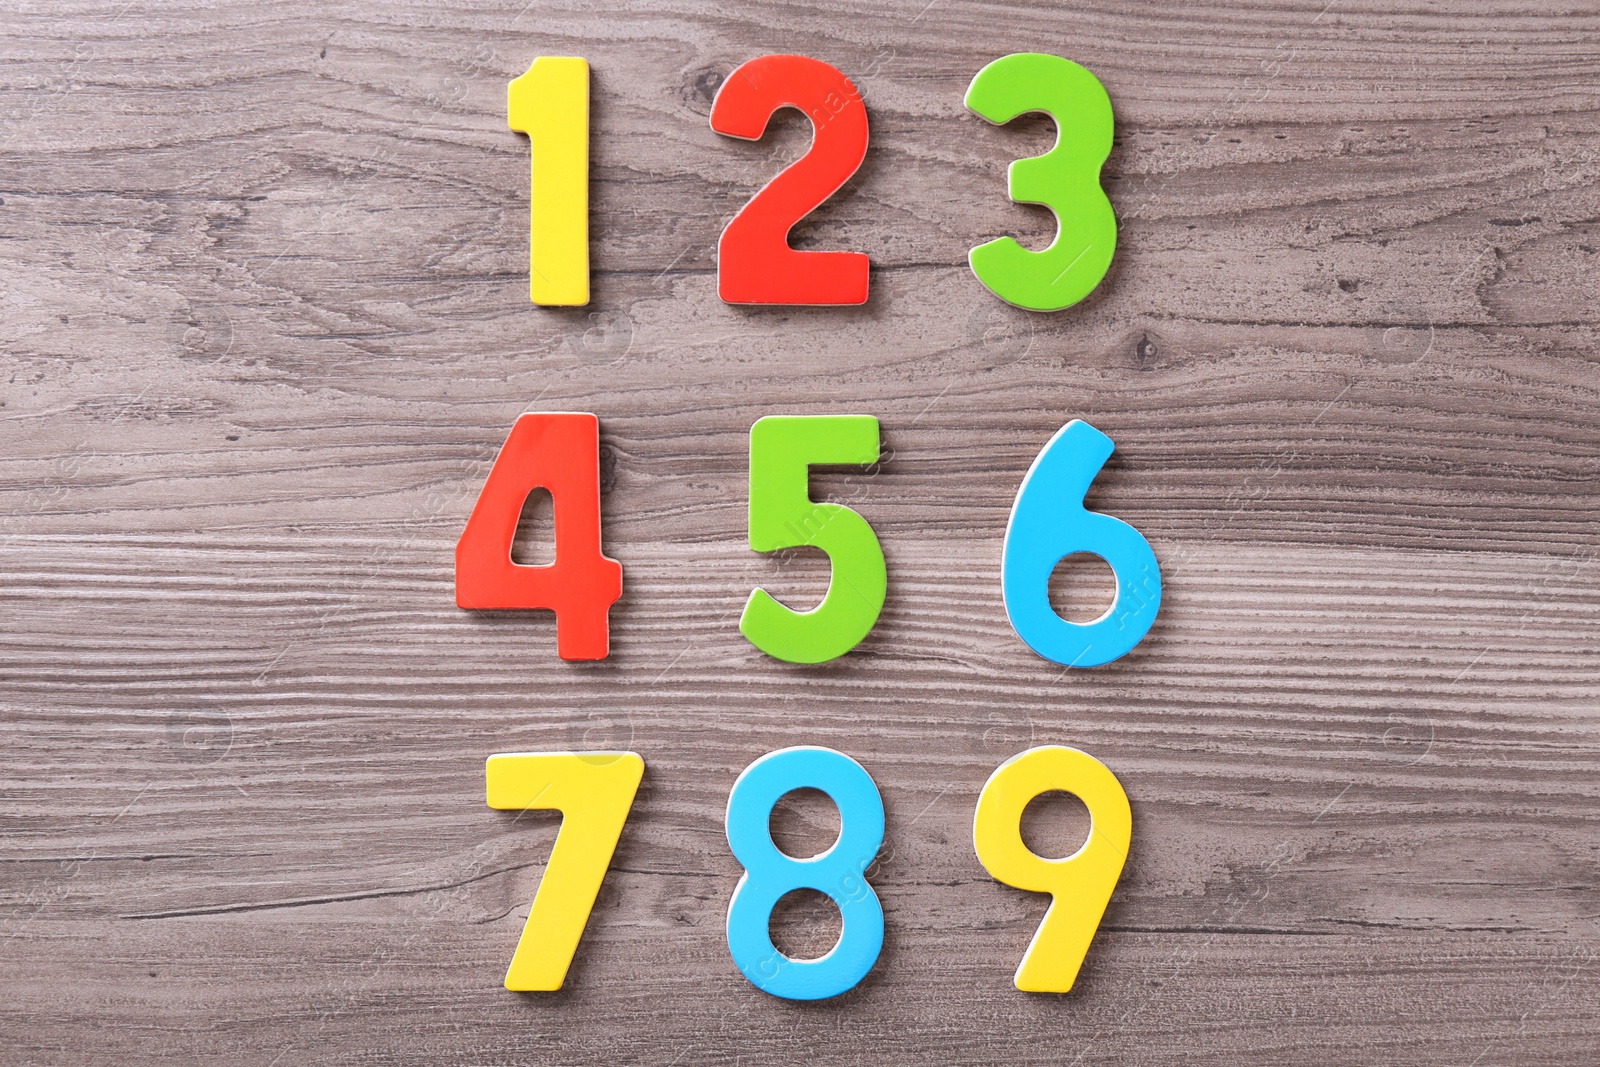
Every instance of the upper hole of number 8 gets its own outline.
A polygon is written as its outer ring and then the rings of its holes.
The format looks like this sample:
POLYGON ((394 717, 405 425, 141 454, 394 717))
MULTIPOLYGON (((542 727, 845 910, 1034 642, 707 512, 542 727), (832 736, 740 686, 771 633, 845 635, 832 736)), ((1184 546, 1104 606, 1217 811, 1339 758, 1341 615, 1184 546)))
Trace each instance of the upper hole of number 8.
POLYGON ((1020 823, 1020 832, 1023 843, 1033 853, 1043 859, 1055 860, 1067 858, 1075 853, 1086 843, 1091 827, 1091 819, 1087 808, 1079 798, 1065 791, 1051 790, 1034 797, 1024 809, 1020 823))
POLYGON ((774 804, 769 821, 769 829, 774 845, 789 858, 804 860, 826 852, 837 842, 840 834, 840 821, 837 807, 824 791, 812 788, 801 788, 786 793, 774 804))
POLYGON ((1080 624, 1094 623, 1112 610, 1117 592, 1117 580, 1114 572, 1103 558, 1089 553, 1073 553, 1063 558, 1053 570, 1048 588, 1050 605, 1057 614, 1069 622, 1080 624))

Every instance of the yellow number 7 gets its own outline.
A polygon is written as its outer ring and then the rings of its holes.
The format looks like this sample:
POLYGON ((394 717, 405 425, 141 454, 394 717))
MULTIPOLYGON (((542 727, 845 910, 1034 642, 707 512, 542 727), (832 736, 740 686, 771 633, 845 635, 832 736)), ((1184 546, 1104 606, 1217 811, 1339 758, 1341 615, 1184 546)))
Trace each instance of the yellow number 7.
POLYGON ((587 753, 519 753, 491 755, 486 762, 487 802, 490 808, 509 810, 561 810, 563 821, 505 978, 505 988, 516 991, 554 991, 562 986, 642 778, 644 763, 637 754, 622 752, 587 753))
POLYGON ((1082 751, 1062 746, 1042 746, 1025 751, 1002 764, 990 777, 980 795, 974 818, 974 846, 980 862, 997 881, 1020 889, 1053 894, 1051 904, 1016 972, 1015 985, 1022 992, 1070 992, 1124 865, 1131 840, 1131 810, 1122 786, 1106 766, 1082 751), (1091 829, 1085 844, 1072 856, 1051 861, 1034 854, 1021 839, 1020 822, 1024 809, 1036 796, 1049 791, 1067 791, 1082 800, 1090 815, 1091 829))

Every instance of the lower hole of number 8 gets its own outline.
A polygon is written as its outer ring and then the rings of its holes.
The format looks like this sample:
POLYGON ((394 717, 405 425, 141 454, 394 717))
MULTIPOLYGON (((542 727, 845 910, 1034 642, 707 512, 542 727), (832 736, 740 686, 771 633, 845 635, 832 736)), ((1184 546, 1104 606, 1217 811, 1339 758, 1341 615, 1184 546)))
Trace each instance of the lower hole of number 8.
POLYGON ((780 898, 772 910, 769 920, 769 935, 775 948, 787 958, 800 962, 824 958, 838 943, 842 932, 842 917, 838 908, 826 894, 807 888, 793 889, 780 898))
POLYGON ((881 950, 884 930, 883 909, 863 873, 875 858, 885 830, 882 800, 870 776, 859 763, 836 751, 816 746, 777 750, 756 760, 739 776, 729 797, 725 827, 731 851, 746 871, 734 891, 727 916, 727 941, 734 964, 754 986, 771 995, 787 999, 814 1000, 838 995, 854 987, 872 968, 881 950), (786 794, 805 789, 821 790, 832 801, 839 814, 839 838, 822 853, 802 860, 786 854, 772 840, 772 812, 786 794), (779 950, 771 937, 772 919, 781 902, 792 903, 798 889, 824 894, 838 910, 841 930, 833 947, 818 959, 798 959, 779 950))

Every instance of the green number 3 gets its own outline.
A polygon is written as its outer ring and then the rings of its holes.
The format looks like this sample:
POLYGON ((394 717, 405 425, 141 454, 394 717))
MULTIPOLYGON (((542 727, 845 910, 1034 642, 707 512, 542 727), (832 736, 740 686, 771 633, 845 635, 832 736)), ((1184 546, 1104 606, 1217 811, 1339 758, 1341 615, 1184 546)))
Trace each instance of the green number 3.
POLYGON ((1013 202, 1041 204, 1055 213, 1059 232, 1050 246, 1038 253, 1024 248, 1009 236, 971 248, 968 259, 975 275, 993 294, 1014 305, 1036 311, 1058 311, 1079 302, 1095 288, 1109 269, 1116 243, 1116 217, 1100 182, 1100 170, 1112 147, 1113 115, 1109 97, 1098 79, 1086 68, 1060 57, 1037 53, 1018 53, 995 59, 976 74, 967 91, 964 105, 991 123, 1002 126, 1027 111, 1048 114, 1058 129, 1057 144, 1046 154, 1010 163, 1008 193, 1013 202))
POLYGON ((831 558, 832 574, 827 592, 819 606, 807 612, 791 611, 759 587, 751 593, 740 621, 740 631, 760 650, 781 661, 811 664, 825 662, 847 653, 870 632, 883 606, 886 593, 886 565, 878 539, 865 519, 849 507, 809 499, 809 466, 872 464, 879 459, 880 426, 873 416, 770 416, 759 419, 750 430, 749 544, 754 552, 771 552, 802 545, 820 549, 831 558))

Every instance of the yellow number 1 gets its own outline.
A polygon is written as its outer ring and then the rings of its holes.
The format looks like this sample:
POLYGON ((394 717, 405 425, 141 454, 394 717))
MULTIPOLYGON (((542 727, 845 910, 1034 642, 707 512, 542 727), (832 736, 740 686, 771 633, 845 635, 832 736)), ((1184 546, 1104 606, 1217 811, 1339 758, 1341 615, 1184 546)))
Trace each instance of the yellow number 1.
POLYGON ((1070 992, 1123 868, 1131 839, 1131 810, 1122 786, 1106 766, 1082 751, 1062 746, 1042 746, 1025 751, 1002 764, 990 777, 980 795, 974 818, 974 844, 979 861, 997 881, 1023 890, 1051 893, 1053 900, 1015 974, 1015 986, 1024 992, 1070 992), (1035 797, 1049 791, 1066 791, 1080 798, 1090 813, 1091 829, 1085 844, 1072 856, 1051 861, 1034 854, 1021 839, 1020 822, 1024 810, 1035 797))
POLYGON ((529 136, 531 144, 530 235, 530 300, 537 305, 581 306, 589 302, 588 201, 589 67, 585 59, 570 57, 538 57, 525 73, 508 84, 508 126, 529 136))
POLYGON ((490 808, 514 810, 560 810, 563 817, 557 838, 505 978, 505 988, 516 991, 552 991, 561 988, 631 807, 645 767, 641 757, 631 752, 598 752, 594 753, 527 753, 491 755, 486 763, 487 801, 490 808))

